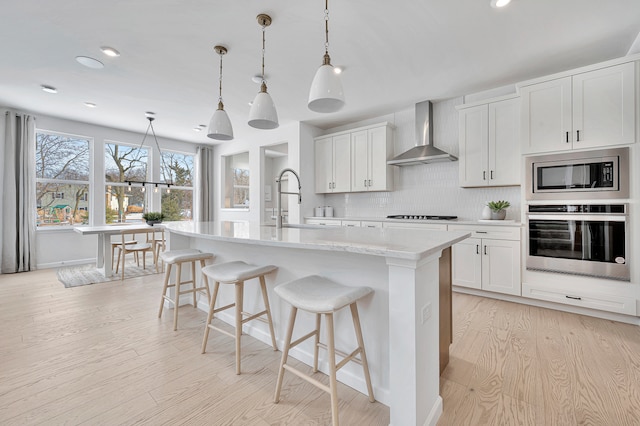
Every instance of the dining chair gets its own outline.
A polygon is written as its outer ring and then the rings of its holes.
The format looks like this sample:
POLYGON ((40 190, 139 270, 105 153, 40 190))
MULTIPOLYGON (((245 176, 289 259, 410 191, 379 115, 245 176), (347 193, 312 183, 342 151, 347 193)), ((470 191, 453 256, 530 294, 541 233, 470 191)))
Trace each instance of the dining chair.
POLYGON ((136 257, 136 261, 139 267, 139 259, 141 254, 143 262, 143 268, 146 269, 146 253, 149 252, 153 253, 153 246, 152 241, 154 230, 144 230, 136 229, 134 230, 123 230, 119 233, 121 234, 120 254, 117 262, 115 271, 118 273, 120 263, 122 263, 121 275, 121 279, 124 280, 125 268, 125 256, 130 253, 134 253, 136 257), (135 234, 142 234, 146 236, 145 242, 135 241, 135 234), (135 243, 128 243, 127 236, 131 234, 135 243))

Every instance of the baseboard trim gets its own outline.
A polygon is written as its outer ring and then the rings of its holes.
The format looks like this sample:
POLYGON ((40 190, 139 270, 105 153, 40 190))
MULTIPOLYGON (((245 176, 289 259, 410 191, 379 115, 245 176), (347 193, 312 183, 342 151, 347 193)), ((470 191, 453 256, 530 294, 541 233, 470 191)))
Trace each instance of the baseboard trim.
POLYGON ((96 261, 95 257, 91 258, 69 261, 65 261, 45 263, 39 263, 36 265, 37 269, 46 269, 57 268, 65 266, 74 266, 95 263, 96 261))

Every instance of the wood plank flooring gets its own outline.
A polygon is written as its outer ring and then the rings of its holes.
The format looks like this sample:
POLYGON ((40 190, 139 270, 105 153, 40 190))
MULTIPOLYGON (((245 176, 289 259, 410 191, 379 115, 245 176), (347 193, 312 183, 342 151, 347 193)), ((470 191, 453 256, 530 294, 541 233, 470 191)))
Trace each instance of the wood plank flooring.
MULTIPOLYGON (((178 332, 172 330, 172 310, 157 320, 157 311, 162 285, 160 275, 66 289, 57 281, 54 269, 11 275, 0 275, 0 417, 1 425, 73 424, 94 425, 148 424, 153 425, 330 425, 329 395, 290 375, 286 376, 280 404, 272 404, 280 353, 248 336, 243 341, 243 375, 234 375, 234 343, 228 337, 212 332, 206 355, 199 354, 206 313, 187 307, 181 308, 178 332)), ((467 295, 454 294, 454 342, 451 348, 451 360, 440 381, 445 409, 438 425, 640 425, 640 328, 636 326, 467 295)), ((369 404, 367 397, 340 384, 340 416, 342 425, 389 425, 389 409, 380 403, 369 404)))

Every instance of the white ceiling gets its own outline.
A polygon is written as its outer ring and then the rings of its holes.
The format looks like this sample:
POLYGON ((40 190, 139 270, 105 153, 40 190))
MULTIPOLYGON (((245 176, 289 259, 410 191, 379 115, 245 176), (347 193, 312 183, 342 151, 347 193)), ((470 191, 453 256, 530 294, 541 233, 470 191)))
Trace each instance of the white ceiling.
POLYGON ((514 0, 506 9, 491 9, 489 0, 393 0, 332 0, 329 4, 330 52, 333 64, 344 66, 343 81, 347 104, 339 113, 321 114, 309 111, 306 106, 309 87, 324 52, 324 2, 320 0, 109 0, 36 0, 30 1, 5 1, 0 7, 0 105, 143 133, 148 125, 143 112, 156 111, 155 132, 160 136, 198 143, 212 143, 204 131, 196 133, 191 128, 208 122, 217 104, 219 56, 212 50, 215 44, 225 45, 223 95, 225 107, 233 123, 236 138, 248 138, 257 131, 246 125, 250 102, 260 88, 250 78, 260 71, 261 29, 255 18, 260 13, 270 14, 274 23, 266 30, 266 69, 269 92, 276 103, 281 126, 299 120, 327 128, 403 109, 425 99, 442 99, 494 88, 532 78, 626 55, 640 32, 640 0, 514 0), (99 70, 84 67, 73 59, 79 55, 94 57, 106 65, 99 70), (104 57, 99 48, 105 45, 118 49, 122 56, 115 58, 104 57), (51 95, 40 90, 41 84, 55 86, 60 92, 51 95), (99 107, 89 110, 83 102, 93 102, 99 107))

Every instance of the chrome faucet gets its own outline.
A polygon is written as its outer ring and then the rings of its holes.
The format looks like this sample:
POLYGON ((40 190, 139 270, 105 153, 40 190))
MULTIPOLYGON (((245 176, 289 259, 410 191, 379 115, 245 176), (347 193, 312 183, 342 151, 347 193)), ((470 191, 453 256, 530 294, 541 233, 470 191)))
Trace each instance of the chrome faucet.
POLYGON ((294 170, 289 168, 286 168, 281 171, 279 175, 276 179, 277 187, 277 192, 276 207, 277 211, 276 222, 276 228, 282 228, 283 225, 282 220, 281 194, 294 195, 298 195, 298 204, 301 204, 301 186, 300 179, 298 175, 294 170), (298 192, 283 192, 281 186, 282 177, 286 172, 290 172, 296 177, 298 184, 298 192))

